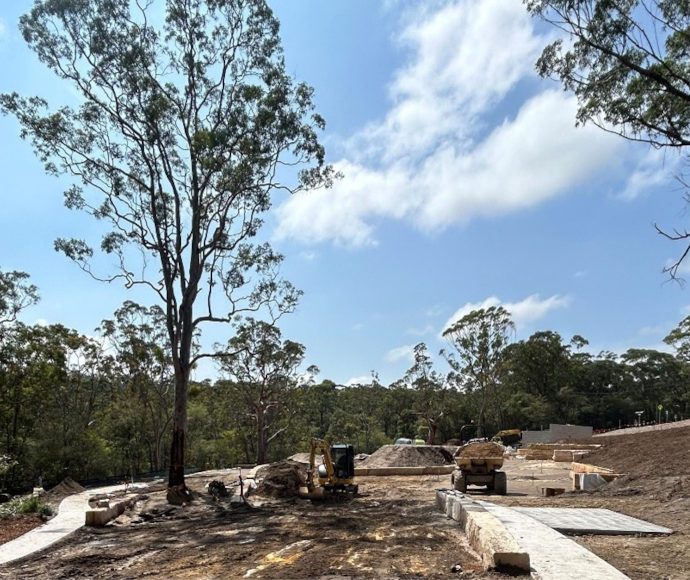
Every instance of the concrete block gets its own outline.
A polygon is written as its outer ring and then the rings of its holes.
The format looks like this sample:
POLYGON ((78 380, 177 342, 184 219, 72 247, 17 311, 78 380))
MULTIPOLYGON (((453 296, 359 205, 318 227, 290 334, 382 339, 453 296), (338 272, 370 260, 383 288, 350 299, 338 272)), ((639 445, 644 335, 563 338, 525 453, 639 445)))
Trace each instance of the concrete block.
POLYGON ((464 526, 465 516, 466 512, 463 508, 461 501, 457 500, 453 502, 450 517, 454 520, 461 524, 461 526, 464 526))
POLYGON ((138 497, 133 497, 125 498, 112 504, 107 507, 99 507, 85 511, 85 525, 90 526, 103 526, 111 520, 123 513, 137 498, 138 497))
POLYGON ((455 506, 459 503, 456 494, 447 494, 446 501, 445 510, 445 514, 450 518, 452 518, 453 510, 458 508, 455 506))
POLYGON ((454 520, 458 521, 468 538, 469 543, 481 557, 485 569, 505 569, 530 571, 530 565, 529 554, 522 550, 515 539, 498 519, 488 512, 484 508, 458 492, 447 490, 438 490, 437 495, 437 500, 441 494, 447 496, 443 502, 444 512, 449 513, 454 520), (447 511, 450 504, 450 512, 447 511))
POLYGON ((446 506, 448 494, 449 490, 441 489, 436 491, 436 505, 438 510, 444 513, 446 512, 446 506))
POLYGON ((584 491, 588 491, 597 489, 601 487, 607 483, 606 479, 597 473, 579 473, 579 488, 584 491))

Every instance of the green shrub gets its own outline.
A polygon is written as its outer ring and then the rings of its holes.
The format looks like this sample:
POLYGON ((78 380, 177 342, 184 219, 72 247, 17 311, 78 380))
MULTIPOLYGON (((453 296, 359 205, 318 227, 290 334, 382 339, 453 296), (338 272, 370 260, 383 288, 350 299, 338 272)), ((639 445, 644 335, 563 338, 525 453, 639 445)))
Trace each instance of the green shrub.
POLYGON ((34 513, 47 516, 52 515, 52 509, 41 501, 39 497, 33 496, 22 501, 18 509, 18 513, 25 514, 34 513))

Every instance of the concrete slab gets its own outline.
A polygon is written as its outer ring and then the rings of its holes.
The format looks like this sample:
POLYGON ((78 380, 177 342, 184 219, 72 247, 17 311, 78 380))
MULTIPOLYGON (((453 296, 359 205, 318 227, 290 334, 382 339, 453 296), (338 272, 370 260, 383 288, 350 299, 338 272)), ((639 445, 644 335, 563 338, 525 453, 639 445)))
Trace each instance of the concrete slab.
POLYGON ((673 530, 646 522, 642 520, 606 509, 594 508, 545 508, 517 507, 514 510, 527 515, 558 531, 568 534, 601 534, 606 535, 643 534, 658 534, 667 535, 673 533, 673 530))
POLYGON ((514 509, 481 501, 480 504, 503 523, 516 540, 519 545, 529 553, 532 579, 540 580, 630 580, 629 577, 569 538, 531 517, 514 509))
POLYGON ((81 493, 69 496, 62 501, 59 507, 57 515, 46 523, 7 543, 0 545, 0 564, 2 564, 21 559, 46 548, 61 540, 81 527, 85 524, 85 514, 89 507, 89 500, 91 496, 104 493, 124 492, 125 486, 119 485, 85 491, 81 493))

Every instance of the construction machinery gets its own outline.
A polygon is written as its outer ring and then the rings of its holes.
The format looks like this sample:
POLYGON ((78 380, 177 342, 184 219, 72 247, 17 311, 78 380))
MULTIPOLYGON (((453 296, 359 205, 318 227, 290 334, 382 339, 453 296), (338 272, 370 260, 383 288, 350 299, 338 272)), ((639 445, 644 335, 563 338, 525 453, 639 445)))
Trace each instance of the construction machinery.
POLYGON ((359 491, 354 478, 354 450, 351 444, 336 444, 330 445, 322 439, 312 438, 310 445, 310 461, 305 484, 299 491, 300 496, 311 499, 318 499, 330 496, 350 495, 354 496, 359 491), (322 463, 316 467, 316 456, 319 452, 322 457, 322 463), (318 484, 315 481, 315 471, 318 484))
POLYGON ((510 429, 498 431, 491 439, 491 441, 499 443, 505 446, 513 446, 519 445, 522 437, 522 433, 520 429, 510 429))
POLYGON ((503 453, 504 449, 501 445, 491 442, 477 442, 468 444, 460 448, 454 457, 457 467, 451 476, 451 482, 455 490, 466 493, 468 485, 474 485, 485 486, 487 490, 498 495, 505 495, 507 491, 507 480, 506 473, 498 470, 503 466, 503 453))

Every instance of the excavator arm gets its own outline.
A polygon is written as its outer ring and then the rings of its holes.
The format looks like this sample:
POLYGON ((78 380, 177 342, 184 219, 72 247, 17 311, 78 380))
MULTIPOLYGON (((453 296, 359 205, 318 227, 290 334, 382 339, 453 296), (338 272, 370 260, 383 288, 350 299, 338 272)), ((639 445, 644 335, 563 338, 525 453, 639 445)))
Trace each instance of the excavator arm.
POLYGON ((306 485, 309 492, 313 492, 315 488, 314 479, 316 453, 319 450, 323 458, 323 465, 325 466, 326 472, 328 478, 334 478, 335 472, 331 456, 329 444, 324 440, 317 438, 312 438, 310 444, 310 458, 309 467, 307 471, 306 485))

